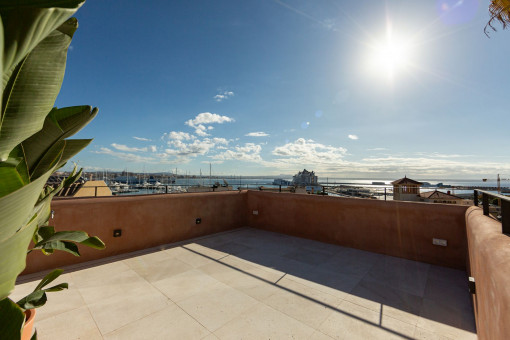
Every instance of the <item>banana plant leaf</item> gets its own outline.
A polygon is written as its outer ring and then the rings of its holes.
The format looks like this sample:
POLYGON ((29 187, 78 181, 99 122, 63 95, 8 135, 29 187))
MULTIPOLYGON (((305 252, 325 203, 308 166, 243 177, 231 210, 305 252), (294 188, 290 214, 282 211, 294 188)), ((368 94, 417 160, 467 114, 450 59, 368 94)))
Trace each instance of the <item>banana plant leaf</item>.
POLYGON ((27 167, 31 174, 35 166, 41 159, 44 154, 57 142, 75 134, 86 125, 97 115, 98 109, 90 106, 77 106, 58 109, 54 108, 45 119, 44 126, 40 131, 29 138, 22 143, 24 154, 26 158, 27 167))
POLYGON ((51 0, 47 1, 43 0, 2 0, 0 3, 0 15, 3 20, 3 31, 10 33, 3 37, 3 45, 4 49, 3 54, 3 84, 2 88, 4 88, 12 73, 13 68, 36 46, 51 32, 61 25, 79 9, 84 2, 83 0, 69 0, 59 1, 51 0), (18 10, 22 7, 24 7, 22 11, 18 10))
POLYGON ((59 284, 52 287, 43 289, 46 286, 57 278, 62 274, 63 270, 61 269, 56 269, 46 275, 36 287, 33 292, 16 302, 22 309, 29 309, 36 308, 40 307, 45 304, 47 300, 46 293, 60 291, 68 288, 68 283, 63 283, 59 284))
POLYGON ((76 18, 71 18, 51 33, 32 49, 30 53, 15 66, 3 90, 1 123, 0 128, 0 161, 5 161, 13 148, 37 132, 42 129, 46 117, 51 110, 58 94, 63 80, 67 57, 67 50, 71 42, 74 33, 78 26, 76 18))
POLYGON ((25 321, 25 315, 22 309, 15 303, 11 300, 7 298, 7 299, 0 300, 0 333, 2 336, 2 338, 16 340, 21 338, 22 331, 25 321))
POLYGON ((35 215, 31 222, 11 237, 0 242, 0 268, 3 268, 0 272, 0 300, 5 299, 14 287, 17 276, 22 272, 26 265, 26 252, 37 226, 35 215))
POLYGON ((51 253, 55 250, 60 250, 68 252, 76 256, 80 256, 78 249, 75 243, 78 243, 96 249, 104 249, 105 247, 104 243, 97 237, 90 237, 86 232, 80 231, 67 231, 55 232, 54 226, 47 226, 45 227, 40 227, 34 237, 37 241, 33 248, 29 251, 36 249, 41 249, 45 253, 51 253))

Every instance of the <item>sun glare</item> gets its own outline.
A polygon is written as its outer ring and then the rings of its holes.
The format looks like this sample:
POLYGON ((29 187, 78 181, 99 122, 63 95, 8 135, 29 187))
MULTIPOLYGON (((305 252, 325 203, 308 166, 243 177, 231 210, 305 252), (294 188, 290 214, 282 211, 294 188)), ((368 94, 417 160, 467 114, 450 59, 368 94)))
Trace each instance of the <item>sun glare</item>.
POLYGON ((384 77, 389 81, 393 81, 397 74, 405 70, 409 64, 409 49, 406 43, 402 40, 398 39, 393 35, 390 27, 389 27, 384 41, 377 44, 371 45, 371 54, 369 60, 369 62, 371 73, 384 77))

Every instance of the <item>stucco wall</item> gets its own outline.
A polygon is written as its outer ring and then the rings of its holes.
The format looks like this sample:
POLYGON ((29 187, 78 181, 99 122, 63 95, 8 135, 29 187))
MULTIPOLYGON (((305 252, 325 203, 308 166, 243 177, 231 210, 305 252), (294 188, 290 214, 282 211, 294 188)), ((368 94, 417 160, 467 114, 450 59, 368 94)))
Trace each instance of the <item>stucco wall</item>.
POLYGON ((179 241, 236 228, 245 225, 245 194, 235 191, 214 193, 125 196, 113 197, 69 199, 56 200, 52 201, 52 208, 55 212, 54 219, 50 219, 50 225, 54 225, 57 230, 85 230, 91 235, 99 236, 106 243, 106 249, 100 251, 80 246, 81 257, 75 257, 70 254, 59 252, 47 257, 38 251, 28 255, 26 268, 24 274, 40 271, 61 266, 83 262, 179 241), (113 229, 122 229, 122 236, 113 238, 113 229), (195 224, 198 217, 202 219, 201 224, 195 224))
POLYGON ((445 266, 464 269, 466 262, 467 246, 465 228, 465 213, 468 207, 441 204, 388 201, 309 195, 247 191, 247 222, 249 226, 364 250, 445 266), (446 239, 448 243, 447 247, 432 245, 432 238, 446 239), (252 211, 258 211, 258 215, 254 215, 252 211))
POLYGON ((476 293, 473 297, 477 328, 478 339, 510 339, 510 237, 502 233, 501 223, 489 217, 483 215, 482 209, 472 206, 466 213, 466 223, 469 252, 469 264, 468 273, 475 279, 476 287, 476 293))
POLYGON ((99 251, 80 246, 83 256, 79 258, 60 252, 48 257, 36 252, 29 255, 25 274, 42 270, 138 250, 240 227, 249 226, 399 257, 430 263, 458 268, 465 268, 466 258, 465 212, 467 207, 437 204, 383 201, 364 199, 252 191, 230 192, 90 198, 55 200, 52 205, 56 217, 49 222, 59 230, 86 230, 89 234, 98 236, 107 244, 107 249, 99 251), (448 247, 432 245, 433 237, 448 240, 448 247), (122 237, 113 238, 113 229, 122 229, 122 237), (200 225, 194 224, 197 217, 203 218, 200 225), (253 215, 254 210, 258 211, 259 215, 253 215))

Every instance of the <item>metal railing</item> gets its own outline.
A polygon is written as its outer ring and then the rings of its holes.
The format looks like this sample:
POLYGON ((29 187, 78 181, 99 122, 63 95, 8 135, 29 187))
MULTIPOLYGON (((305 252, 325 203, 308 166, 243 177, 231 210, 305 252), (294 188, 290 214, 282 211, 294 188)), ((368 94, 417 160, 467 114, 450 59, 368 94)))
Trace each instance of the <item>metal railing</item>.
POLYGON ((510 234, 510 197, 481 190, 474 190, 474 205, 479 207, 479 198, 481 193, 481 200, 483 212, 484 215, 489 216, 490 212, 491 198, 493 202, 497 201, 497 204, 492 203, 500 207, 500 215, 495 217, 502 222, 502 232, 505 234, 510 234))

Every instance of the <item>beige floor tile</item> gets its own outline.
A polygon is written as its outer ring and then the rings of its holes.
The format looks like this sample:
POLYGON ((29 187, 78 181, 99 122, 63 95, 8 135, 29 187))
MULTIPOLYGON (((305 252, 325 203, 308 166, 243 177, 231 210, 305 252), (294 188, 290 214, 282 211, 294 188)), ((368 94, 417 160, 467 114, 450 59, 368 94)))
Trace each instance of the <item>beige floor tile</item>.
POLYGON ((437 278, 430 278, 427 283, 424 295, 425 299, 441 302, 446 304, 459 311, 472 309, 472 304, 470 296, 468 293, 467 276, 465 282, 460 282, 456 277, 453 280, 437 278))
POLYGON ((39 340, 64 340, 85 339, 89 340, 102 339, 101 334, 94 321, 89 311, 85 306, 81 308, 77 309, 54 316, 41 321, 35 320, 35 326, 39 340))
POLYGON ((193 269, 192 266, 177 259, 169 257, 157 260, 143 256, 129 259, 124 261, 127 265, 143 278, 150 282, 158 281, 181 273, 193 269))
POLYGON ((327 262, 331 258, 331 254, 327 252, 319 251, 321 250, 310 249, 304 246, 297 249, 291 251, 283 255, 283 257, 287 258, 308 264, 314 266, 327 262))
POLYGON ((340 247, 342 248, 335 254, 331 256, 325 261, 318 264, 318 267, 327 271, 339 274, 344 274, 356 276, 364 276, 374 265, 380 259, 381 255, 380 255, 351 248, 340 247))
POLYGON ((315 329, 320 326, 323 321, 334 311, 323 304, 317 302, 310 298, 305 297, 283 290, 281 290, 265 299, 263 303, 315 329))
POLYGON ((307 273, 304 273, 298 276, 292 274, 288 274, 284 277, 286 278, 310 287, 316 290, 333 295, 342 299, 353 290, 356 285, 360 282, 361 278, 362 277, 353 275, 334 273, 315 268, 309 269, 307 273))
POLYGON ((103 339, 108 340, 120 339, 124 340, 161 339, 201 339, 211 333, 176 305, 172 304, 162 310, 149 315, 139 320, 132 322, 125 326, 105 335, 103 339))
POLYGON ((318 330, 335 339, 379 339, 383 340, 390 339, 404 339, 414 332, 414 326, 405 323, 395 319, 384 320, 380 313, 368 309, 361 306, 345 301, 338 308, 342 311, 332 313, 323 323, 318 330))
MULTIPOLYGON (((151 285, 134 271, 130 269, 119 273, 111 275, 104 275, 104 277, 93 280, 79 281, 75 278, 75 284, 77 287, 86 304, 89 304, 111 300, 121 300, 127 295, 145 291, 151 287, 151 285)), ((120 264, 124 265, 121 261, 120 264)))
POLYGON ((284 290, 298 295, 307 297, 319 303, 326 304, 331 308, 335 308, 344 300, 336 294, 330 294, 331 290, 327 291, 316 289, 316 286, 312 286, 297 282, 286 276, 285 275, 277 284, 278 287, 282 287, 284 290))
POLYGON ((165 308, 171 303, 168 298, 150 285, 146 288, 133 290, 125 290, 120 292, 119 296, 99 301, 88 305, 88 307, 96 323, 102 334, 106 334, 126 325, 165 308))
POLYGON ((228 265, 232 267, 251 274, 257 277, 274 283, 280 279, 285 273, 259 264, 255 262, 251 262, 246 260, 241 257, 233 256, 227 256, 219 261, 228 265))
POLYGON ((310 336, 309 340, 332 340, 333 338, 318 331, 316 331, 310 336))
POLYGON ((207 328, 209 331, 213 332, 237 316, 244 311, 252 307, 259 302, 245 294, 222 283, 218 284, 177 303, 181 308, 207 328))
POLYGON ((359 305, 377 312, 382 312, 383 314, 413 325, 417 324, 420 314, 423 299, 419 297, 406 292, 391 288, 387 286, 373 282, 361 281, 345 298, 345 300, 359 305))
POLYGON ((228 253, 218 251, 211 247, 202 246, 201 244, 197 243, 190 243, 182 246, 182 248, 189 250, 197 254, 202 255, 215 260, 219 259, 228 255, 228 253))
POLYGON ((401 290, 420 297, 424 296, 428 275, 430 265, 424 263, 388 256, 382 256, 380 259, 364 277, 363 280, 382 284, 392 288, 401 290))
MULTIPOLYGON (((247 273, 229 267, 221 263, 212 263, 197 269, 204 272, 219 281, 252 297, 260 301, 275 293, 279 289, 273 285, 275 284, 268 283, 254 274, 247 273)), ((262 272, 262 270, 256 268, 251 272, 262 272)), ((260 275, 267 275, 264 272, 260 275)))
POLYGON ((215 261, 208 257, 192 251, 183 247, 177 247, 175 248, 169 249, 165 251, 173 258, 177 259, 193 267, 193 268, 197 268, 215 261))
POLYGON ((125 271, 129 271, 130 269, 126 264, 121 261, 116 261, 109 263, 100 265, 71 272, 71 275, 75 281, 77 285, 85 284, 91 282, 96 282, 104 279, 110 277, 117 275, 125 271))
POLYGON ((246 251, 252 249, 252 247, 250 247, 241 243, 238 243, 234 241, 228 241, 223 243, 209 246, 208 245, 201 242, 196 242, 198 243, 220 252, 232 255, 234 254, 238 254, 246 251))
POLYGON ((441 335, 434 333, 431 331, 426 330, 419 327, 416 327, 415 332, 413 336, 414 339, 419 340, 455 340, 455 339, 441 335))
POLYGON ((237 317, 213 333, 219 338, 227 340, 233 339, 242 339, 247 340, 252 339, 256 340, 263 339, 308 339, 314 333, 314 329, 292 318, 261 303, 257 305, 241 314, 237 317))
POLYGON ((215 335, 213 334, 215 333, 211 333, 201 339, 202 340, 219 340, 219 338, 215 335))
POLYGON ((472 311, 468 310, 460 311, 445 303, 424 299, 421 313, 417 325, 418 327, 439 335, 456 339, 477 339, 474 326, 469 323, 474 321, 472 311))
MULTIPOLYGON (((46 294, 48 299, 45 305, 37 309, 37 320, 41 321, 47 318, 55 316, 61 313, 67 312, 84 306, 84 301, 76 286, 72 277, 69 273, 64 273, 54 281, 44 288, 51 287, 61 283, 68 283, 69 288, 58 292, 50 292, 46 294)), ((17 285, 14 292, 9 297, 14 301, 16 301, 31 293, 40 281, 40 280, 24 283, 26 284, 17 285)))
POLYGON ((201 271, 194 269, 153 283, 154 286, 174 302, 181 301, 199 293, 210 290, 214 286, 220 284, 220 282, 212 277, 201 271))

